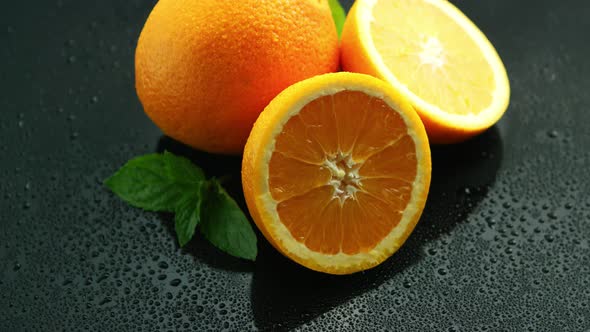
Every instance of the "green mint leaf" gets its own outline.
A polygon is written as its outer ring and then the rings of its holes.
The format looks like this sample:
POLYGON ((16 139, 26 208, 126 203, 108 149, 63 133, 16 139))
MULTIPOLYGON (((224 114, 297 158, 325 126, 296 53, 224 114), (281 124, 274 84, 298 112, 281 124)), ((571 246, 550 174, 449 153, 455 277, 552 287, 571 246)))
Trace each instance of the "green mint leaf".
POLYGON ((180 246, 183 247, 194 237, 195 230, 201 219, 201 215, 206 187, 205 182, 201 182, 197 191, 196 191, 191 195, 187 195, 178 205, 175 212, 175 229, 178 241, 180 246))
POLYGON ((329 0, 329 3, 334 21, 337 29, 338 35, 340 37, 342 33, 343 28, 346 17, 346 13, 341 5, 338 0, 329 0))
POLYGON ((131 160, 112 176, 105 181, 105 185, 122 199, 132 205, 150 211, 158 211, 175 212, 178 205, 186 200, 188 195, 193 195, 199 188, 200 183, 205 180, 202 170, 192 164, 188 159, 166 152, 162 154, 151 154, 135 158, 131 160))
POLYGON ((216 179, 212 179, 209 183, 210 187, 207 193, 206 203, 202 211, 202 219, 200 225, 200 229, 205 238, 209 240, 214 246, 227 253, 234 256, 251 260, 255 260, 257 253, 257 241, 256 236, 247 218, 236 203, 227 193, 216 179))
POLYGON ((207 181, 202 170, 193 164, 187 158, 180 157, 166 151, 162 154, 151 154, 135 158, 126 163, 122 168, 103 183, 121 198, 133 206, 150 211, 163 211, 175 213, 175 228, 178 241, 181 247, 186 245, 192 238, 198 225, 203 234, 210 242, 223 251, 237 257, 254 260, 257 254, 257 241, 256 236, 247 218, 236 203, 225 191, 217 179, 207 181))
POLYGON ((200 168, 196 166, 188 159, 184 157, 177 156, 167 151, 165 151, 163 155, 164 159, 168 161, 169 174, 178 181, 200 182, 205 180, 205 176, 204 172, 200 168))

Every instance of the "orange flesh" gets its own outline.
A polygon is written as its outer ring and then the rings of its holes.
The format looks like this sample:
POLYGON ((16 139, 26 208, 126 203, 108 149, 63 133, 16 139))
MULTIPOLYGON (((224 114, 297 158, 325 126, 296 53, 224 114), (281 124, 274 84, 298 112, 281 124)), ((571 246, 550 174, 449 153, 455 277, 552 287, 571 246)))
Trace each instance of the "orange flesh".
POLYGON ((402 83, 424 100, 434 105, 446 105, 445 111, 465 115, 478 112, 485 109, 491 104, 496 84, 493 70, 479 50, 479 46, 465 33, 460 25, 446 16, 441 10, 426 1, 407 1, 378 1, 373 10, 375 17, 371 24, 371 31, 376 49, 383 57, 384 62, 402 83))
POLYGON ((417 173, 416 147, 412 138, 408 135, 405 123, 401 116, 380 99, 357 91, 344 91, 332 95, 320 97, 306 105, 300 112, 289 119, 276 139, 276 144, 269 166, 269 185, 272 198, 278 202, 277 208, 280 219, 295 239, 313 251, 329 254, 343 253, 351 255, 371 250, 388 235, 399 222, 411 196, 412 185, 417 173))

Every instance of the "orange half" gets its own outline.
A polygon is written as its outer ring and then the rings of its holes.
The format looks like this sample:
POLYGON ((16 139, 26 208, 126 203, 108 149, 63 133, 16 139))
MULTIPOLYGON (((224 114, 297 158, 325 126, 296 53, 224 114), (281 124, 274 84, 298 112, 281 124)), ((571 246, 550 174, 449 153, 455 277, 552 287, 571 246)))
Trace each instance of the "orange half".
POLYGON ((507 73, 500 57, 491 43, 475 24, 448 0, 356 0, 347 17, 342 34, 341 53, 342 66, 344 70, 373 75, 389 83, 411 103, 421 117, 428 133, 430 142, 442 144, 461 142, 484 131, 496 123, 503 115, 509 105, 510 89, 507 73))
POLYGON ((314 270, 334 274, 349 274, 376 266, 392 255, 405 241, 417 223, 425 204, 429 188, 431 172, 430 150, 425 130, 419 117, 410 105, 387 84, 371 76, 349 73, 337 73, 317 76, 289 87, 272 101, 255 123, 245 148, 242 170, 243 187, 249 210, 257 226, 272 245, 284 255, 302 265, 314 270))

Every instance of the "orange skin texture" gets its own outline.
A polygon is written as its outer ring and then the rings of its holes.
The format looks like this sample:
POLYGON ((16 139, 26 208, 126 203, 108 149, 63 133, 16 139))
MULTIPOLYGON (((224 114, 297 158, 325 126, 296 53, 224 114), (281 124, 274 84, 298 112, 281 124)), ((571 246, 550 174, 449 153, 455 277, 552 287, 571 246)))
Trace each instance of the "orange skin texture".
POLYGON ((139 38, 135 56, 136 90, 145 112, 156 125, 167 135, 194 148, 214 153, 237 154, 242 152, 252 126, 259 114, 276 95, 288 86, 309 77, 338 70, 339 64, 338 36, 327 1, 251 0, 236 1, 218 0, 160 0, 149 16, 139 38))

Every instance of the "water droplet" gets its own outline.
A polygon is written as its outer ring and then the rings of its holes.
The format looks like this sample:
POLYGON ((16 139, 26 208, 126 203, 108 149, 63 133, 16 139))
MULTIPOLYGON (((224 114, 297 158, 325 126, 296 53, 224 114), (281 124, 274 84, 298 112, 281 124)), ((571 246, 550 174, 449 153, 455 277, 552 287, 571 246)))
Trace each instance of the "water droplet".
POLYGON ((553 138, 557 138, 559 135, 557 131, 555 130, 551 130, 547 132, 548 137, 553 138))
POLYGON ((100 304, 101 306, 111 302, 113 300, 109 297, 105 297, 102 301, 99 302, 99 306, 100 304))
POLYGON ((485 219, 489 227, 493 227, 496 223, 496 220, 494 218, 490 217, 486 217, 486 219, 485 219))
POLYGON ((170 285, 174 287, 176 287, 180 285, 181 281, 180 279, 174 279, 170 281, 170 285))
POLYGON ((13 269, 14 271, 18 271, 21 267, 21 264, 19 263, 15 263, 13 269))
POLYGON ((442 268, 441 268, 437 270, 438 274, 442 276, 446 275, 449 272, 446 269, 442 268))
POLYGON ((158 263, 158 266, 162 269, 167 269, 169 265, 167 265, 169 264, 163 261, 162 261, 158 263))
POLYGON ((71 64, 76 62, 77 59, 76 56, 72 55, 73 56, 69 56, 67 59, 67 63, 71 64))

